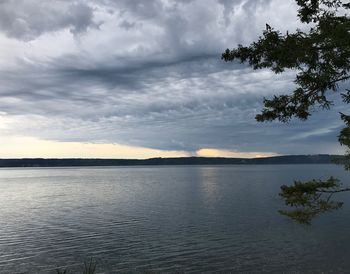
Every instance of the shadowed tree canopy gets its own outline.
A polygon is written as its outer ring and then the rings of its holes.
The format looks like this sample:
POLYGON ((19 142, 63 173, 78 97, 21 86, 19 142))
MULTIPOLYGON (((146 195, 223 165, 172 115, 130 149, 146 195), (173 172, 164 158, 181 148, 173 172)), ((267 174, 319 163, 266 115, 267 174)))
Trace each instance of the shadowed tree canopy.
MULTIPOLYGON (((276 96, 270 99, 264 99, 264 108, 261 113, 256 116, 256 120, 260 122, 278 120, 285 123, 295 117, 302 120, 306 120, 316 108, 329 109, 334 103, 328 99, 330 92, 338 92, 344 104, 350 104, 350 90, 344 87, 349 83, 350 75, 350 19, 347 13, 350 9, 350 2, 338 0, 296 0, 299 7, 298 16, 301 22, 305 24, 306 32, 298 29, 293 33, 282 33, 267 24, 262 36, 255 42, 248 46, 239 45, 234 50, 227 49, 222 55, 222 60, 231 61, 237 60, 243 63, 247 63, 254 69, 270 69, 277 74, 290 70, 296 71, 295 83, 296 87, 293 93, 276 96)), ((321 213, 340 208, 343 203, 332 200, 333 194, 350 190, 342 187, 339 181, 331 177, 326 181, 295 182, 292 186, 282 186, 280 196, 294 209, 280 212, 301 223, 309 223, 313 218, 321 213)), ((341 131, 339 137, 339 143, 350 149, 350 113, 340 113, 340 117, 346 125, 341 131)), ((343 162, 346 169, 350 171, 350 155, 348 151, 343 162)))

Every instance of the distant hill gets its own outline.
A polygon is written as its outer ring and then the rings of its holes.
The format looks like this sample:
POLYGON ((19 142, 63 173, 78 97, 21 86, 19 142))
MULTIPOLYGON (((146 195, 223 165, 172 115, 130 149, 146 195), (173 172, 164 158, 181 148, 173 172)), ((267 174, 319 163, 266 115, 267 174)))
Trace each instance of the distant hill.
POLYGON ((129 159, 83 159, 79 158, 65 159, 52 159, 36 158, 14 159, 0 159, 0 167, 59 167, 82 166, 128 166, 151 165, 255 165, 266 164, 270 165, 277 164, 326 164, 333 163, 334 160, 341 161, 344 156, 323 154, 321 155, 292 155, 261 158, 254 158, 250 159, 242 158, 217 158, 195 157, 169 158, 152 158, 143 160, 129 159))

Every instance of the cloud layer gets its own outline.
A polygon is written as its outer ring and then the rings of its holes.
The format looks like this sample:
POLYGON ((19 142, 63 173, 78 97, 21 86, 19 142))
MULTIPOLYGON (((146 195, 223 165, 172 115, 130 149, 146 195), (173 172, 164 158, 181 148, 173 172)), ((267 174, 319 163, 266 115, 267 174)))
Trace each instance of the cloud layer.
POLYGON ((60 142, 75 142, 116 144, 193 154, 205 148, 235 153, 243 152, 288 154, 309 153, 336 153, 341 151, 336 142, 336 136, 341 126, 337 112, 341 107, 315 115, 307 123, 296 122, 286 125, 276 123, 256 124, 254 117, 262 107, 262 98, 277 93, 290 91, 293 87, 293 72, 277 76, 269 71, 253 71, 247 66, 235 63, 225 63, 220 60, 221 52, 228 47, 233 47, 240 43, 249 43, 258 37, 266 22, 282 30, 294 30, 297 26, 295 1, 264 0, 211 1, 121 0, 117 1, 101 0, 71 1, 5 0, 0 2, 0 132, 3 140, 24 137, 60 142))

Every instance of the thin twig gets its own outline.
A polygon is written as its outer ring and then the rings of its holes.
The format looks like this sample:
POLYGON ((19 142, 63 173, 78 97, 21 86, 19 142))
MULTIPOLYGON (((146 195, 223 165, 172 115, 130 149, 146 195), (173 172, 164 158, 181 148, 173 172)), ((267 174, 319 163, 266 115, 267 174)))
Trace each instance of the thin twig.
POLYGON ((345 192, 350 191, 350 188, 343 188, 345 189, 336 190, 330 191, 332 190, 317 190, 317 192, 328 193, 332 193, 332 194, 341 192, 345 192))

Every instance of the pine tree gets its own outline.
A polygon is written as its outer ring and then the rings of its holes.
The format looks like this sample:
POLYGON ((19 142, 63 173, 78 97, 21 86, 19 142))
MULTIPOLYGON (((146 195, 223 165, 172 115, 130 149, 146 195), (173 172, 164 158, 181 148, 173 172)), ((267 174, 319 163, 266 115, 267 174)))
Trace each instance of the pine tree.
MULTIPOLYGON (((278 120, 282 122, 287 122, 294 118, 305 120, 309 118, 314 108, 318 106, 324 109, 329 109, 333 103, 328 98, 329 93, 336 92, 340 95, 344 104, 350 104, 350 89, 340 89, 339 84, 348 84, 350 77, 350 19, 347 12, 350 8, 350 2, 338 0, 296 0, 299 7, 298 16, 301 22, 307 25, 308 32, 298 29, 293 33, 288 32, 284 34, 267 24, 265 30, 260 38, 248 46, 239 45, 234 50, 227 49, 222 55, 222 59, 226 61, 238 60, 243 63, 248 63, 254 70, 267 68, 278 74, 291 69, 297 71, 295 79, 296 89, 290 94, 275 96, 271 99, 264 99, 264 108, 261 113, 256 116, 256 120, 260 122, 278 120)), ((325 181, 318 181, 314 180, 306 182, 297 181, 291 186, 282 185, 280 195, 287 205, 293 208, 279 212, 301 223, 309 223, 313 218, 321 213, 337 209, 342 206, 342 202, 332 200, 334 194, 339 192, 350 191, 350 188, 343 188, 338 180, 332 177, 325 181)), ((350 170, 350 114, 341 113, 340 117, 346 125, 341 131, 339 137, 340 144, 347 147, 348 151, 341 161, 346 170, 350 170)))

